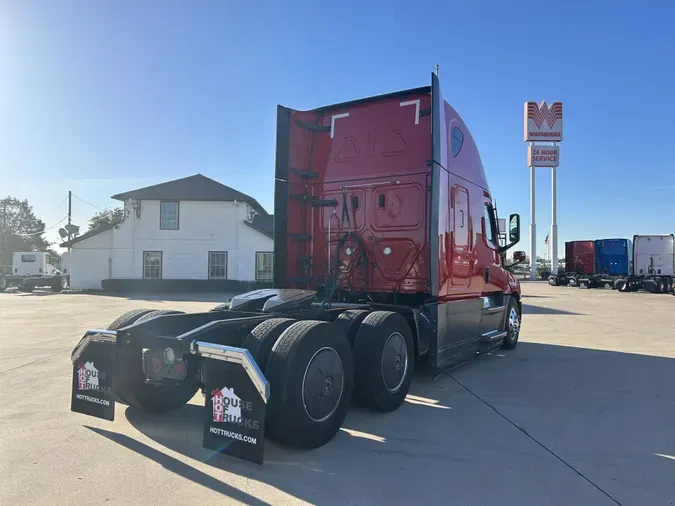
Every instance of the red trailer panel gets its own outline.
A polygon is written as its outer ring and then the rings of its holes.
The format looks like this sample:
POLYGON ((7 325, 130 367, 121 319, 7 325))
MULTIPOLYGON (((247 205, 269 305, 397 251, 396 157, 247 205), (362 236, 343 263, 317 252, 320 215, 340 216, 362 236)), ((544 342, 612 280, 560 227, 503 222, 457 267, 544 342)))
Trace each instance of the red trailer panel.
POLYGON ((565 243, 565 252, 566 272, 570 273, 587 274, 594 274, 595 266, 595 241, 571 241, 565 243))

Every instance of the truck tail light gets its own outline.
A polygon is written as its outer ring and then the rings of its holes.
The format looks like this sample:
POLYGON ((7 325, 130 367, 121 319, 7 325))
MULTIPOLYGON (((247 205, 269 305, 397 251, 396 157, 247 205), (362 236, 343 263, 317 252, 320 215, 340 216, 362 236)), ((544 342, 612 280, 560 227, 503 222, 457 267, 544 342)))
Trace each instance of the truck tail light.
POLYGON ((162 371, 163 367, 163 360, 157 357, 154 357, 152 362, 153 364, 153 368, 155 373, 158 373, 162 371))
POLYGON ((187 369, 184 361, 183 360, 179 360, 177 361, 176 361, 174 366, 174 370, 177 376, 179 376, 183 380, 186 376, 187 369))

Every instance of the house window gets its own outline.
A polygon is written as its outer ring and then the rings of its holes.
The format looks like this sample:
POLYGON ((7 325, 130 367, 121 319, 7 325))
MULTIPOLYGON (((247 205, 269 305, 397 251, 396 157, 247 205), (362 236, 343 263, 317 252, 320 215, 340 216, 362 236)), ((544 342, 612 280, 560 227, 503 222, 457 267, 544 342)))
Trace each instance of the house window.
POLYGON ((179 201, 160 201, 160 229, 165 230, 179 230, 179 201))
POLYGON ((256 252, 256 281, 271 281, 273 278, 273 252, 256 252))
POLYGON ((143 279, 162 279, 162 251, 143 251, 143 279))
POLYGON ((209 263, 208 267, 209 271, 209 279, 227 279, 227 252, 221 252, 209 252, 209 263))

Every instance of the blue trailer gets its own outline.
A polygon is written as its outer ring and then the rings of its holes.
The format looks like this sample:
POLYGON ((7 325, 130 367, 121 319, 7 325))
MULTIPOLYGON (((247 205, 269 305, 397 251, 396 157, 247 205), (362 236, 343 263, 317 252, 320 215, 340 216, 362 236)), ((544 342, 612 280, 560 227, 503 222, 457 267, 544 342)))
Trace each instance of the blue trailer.
POLYGON ((631 240, 619 238, 612 238, 608 239, 600 239, 594 241, 595 249, 595 257, 594 274, 578 278, 578 284, 579 288, 590 288, 601 287, 613 289, 615 285, 616 280, 633 275, 633 244, 631 240))

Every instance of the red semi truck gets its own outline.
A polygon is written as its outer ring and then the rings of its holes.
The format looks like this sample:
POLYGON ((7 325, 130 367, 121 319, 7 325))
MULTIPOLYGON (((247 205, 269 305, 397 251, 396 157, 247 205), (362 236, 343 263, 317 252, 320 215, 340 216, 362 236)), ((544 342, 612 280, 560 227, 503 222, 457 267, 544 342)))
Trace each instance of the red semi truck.
POLYGON ((584 278, 595 274, 595 264, 596 260, 595 241, 591 240, 589 241, 569 241, 565 243, 565 273, 561 274, 552 275, 548 277, 549 284, 555 286, 562 285, 579 286, 579 278, 584 278))
MULTIPOLYGON (((232 298, 229 308, 186 314, 176 311, 136 310, 123 315, 105 329, 87 331, 73 351, 72 411, 113 420, 115 400, 146 411, 162 412, 182 407, 201 388, 205 396, 204 447, 261 463, 264 436, 293 446, 318 447, 330 441, 342 425, 351 402, 382 412, 395 410, 406 398, 416 365, 425 360, 436 375, 479 354, 516 347, 521 323, 521 288, 506 262, 506 251, 520 241, 520 217, 510 215, 508 244, 500 247, 497 212, 476 145, 462 117, 443 99, 437 75, 432 74, 432 85, 305 111, 278 107, 275 183, 275 245, 274 288, 254 291, 232 298)), ((515 252, 516 264, 524 259, 524 252, 515 252)))

